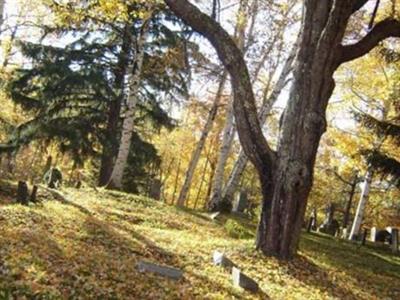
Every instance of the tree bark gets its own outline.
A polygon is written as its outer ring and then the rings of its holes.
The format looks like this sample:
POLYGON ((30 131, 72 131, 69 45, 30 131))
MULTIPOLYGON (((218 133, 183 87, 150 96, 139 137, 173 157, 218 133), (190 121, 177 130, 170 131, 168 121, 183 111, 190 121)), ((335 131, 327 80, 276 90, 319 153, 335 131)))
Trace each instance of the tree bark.
MULTIPOLYGON (((280 74, 278 79, 270 95, 263 104, 260 110, 258 115, 260 123, 264 124, 274 104, 277 100, 281 92, 287 83, 287 79, 292 69, 293 62, 296 54, 297 50, 298 43, 296 42, 292 48, 280 74)), ((229 177, 225 188, 223 192, 223 201, 231 203, 233 199, 235 191, 236 191, 241 177, 244 171, 247 164, 248 160, 243 150, 241 150, 237 159, 235 163, 232 171, 229 177)))
POLYGON ((357 175, 356 175, 351 183, 350 188, 348 201, 347 201, 345 210, 344 214, 343 223, 343 228, 347 228, 348 225, 350 220, 350 214, 353 201, 358 181, 359 180, 357 175))
POLYGON ((101 160, 99 179, 99 186, 105 186, 109 181, 113 170, 114 160, 118 153, 118 140, 117 138, 119 130, 121 107, 124 98, 125 80, 127 72, 127 66, 129 63, 130 48, 132 43, 130 39, 129 26, 125 26, 122 39, 121 52, 115 73, 115 81, 114 85, 117 90, 119 95, 109 103, 107 121, 106 136, 106 140, 103 145, 101 160))
POLYGON ((360 232, 362 222, 364 215, 365 207, 368 199, 370 187, 372 180, 372 171, 368 170, 366 174, 362 189, 360 198, 352 226, 349 237, 349 240, 353 240, 360 232))
POLYGON ((138 92, 142 70, 144 55, 144 45, 147 34, 149 19, 147 19, 142 26, 140 34, 137 39, 135 50, 135 56, 131 64, 128 69, 128 73, 130 77, 129 82, 129 92, 127 102, 127 106, 122 126, 121 138, 120 140, 118 153, 111 176, 110 181, 108 184, 108 188, 118 189, 122 189, 122 181, 127 162, 130 149, 134 126, 134 121, 138 96, 138 92))
MULTIPOLYGON (((230 211, 229 205, 224 205, 222 198, 222 190, 223 186, 225 169, 226 165, 232 145, 235 133, 234 126, 234 120, 233 101, 229 101, 227 106, 226 119, 222 137, 222 141, 214 176, 213 177, 211 196, 208 206, 210 211, 216 211, 223 210, 230 211)), ((238 48, 244 55, 245 51, 245 40, 246 38, 245 33, 249 18, 248 4, 248 0, 241 0, 238 12, 238 15, 236 23, 235 34, 236 43, 238 48)))
POLYGON ((175 14, 208 39, 215 48, 219 57, 231 76, 231 82, 234 93, 234 110, 240 142, 246 154, 257 170, 262 188, 263 200, 261 216, 258 228, 256 245, 265 255, 273 255, 283 259, 290 259, 296 252, 308 197, 312 184, 314 167, 319 141, 326 128, 326 108, 335 86, 333 74, 341 63, 362 56, 370 50, 386 37, 398 34, 400 27, 393 23, 390 30, 377 24, 379 30, 373 30, 364 38, 354 45, 345 46, 341 45, 346 28, 351 15, 360 4, 360 0, 305 0, 302 24, 301 39, 294 66, 294 78, 288 103, 281 118, 279 139, 276 153, 272 150, 262 133, 256 110, 249 73, 241 52, 226 32, 219 24, 186 0, 164 0, 175 14), (350 54, 348 49, 356 51, 350 54))
POLYGON ((195 170, 199 161, 202 150, 203 151, 207 138, 209 134, 212 129, 217 112, 222 98, 228 75, 226 71, 224 71, 219 81, 219 86, 215 98, 213 105, 209 113, 207 120, 195 149, 192 154, 191 160, 190 160, 188 168, 186 172, 184 183, 181 189, 178 199, 177 205, 181 207, 185 205, 186 200, 189 189, 190 189, 195 170))

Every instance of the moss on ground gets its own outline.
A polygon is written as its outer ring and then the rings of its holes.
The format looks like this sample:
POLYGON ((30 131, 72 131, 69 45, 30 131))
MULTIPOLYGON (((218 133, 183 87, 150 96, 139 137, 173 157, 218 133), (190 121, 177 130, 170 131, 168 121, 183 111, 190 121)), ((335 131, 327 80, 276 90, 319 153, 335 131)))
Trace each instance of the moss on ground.
POLYGON ((9 198, 0 208, 0 299, 16 298, 55 299, 272 299, 400 299, 400 258, 391 255, 388 250, 370 246, 364 247, 318 234, 303 234, 298 258, 288 262, 282 262, 272 258, 267 258, 254 251, 254 240, 248 238, 248 232, 254 233, 255 225, 236 216, 230 223, 245 233, 243 239, 229 237, 225 224, 229 217, 225 216, 218 222, 210 220, 206 214, 188 210, 182 210, 142 197, 115 192, 71 189, 63 191, 74 205, 61 204, 48 195, 42 195, 43 203, 26 207, 9 203, 9 198), (230 275, 227 271, 212 265, 211 254, 216 249, 224 252, 250 276, 259 283, 262 291, 255 295, 233 287, 230 275), (134 266, 140 259, 184 269, 184 278, 177 282, 172 280, 138 272, 134 266))

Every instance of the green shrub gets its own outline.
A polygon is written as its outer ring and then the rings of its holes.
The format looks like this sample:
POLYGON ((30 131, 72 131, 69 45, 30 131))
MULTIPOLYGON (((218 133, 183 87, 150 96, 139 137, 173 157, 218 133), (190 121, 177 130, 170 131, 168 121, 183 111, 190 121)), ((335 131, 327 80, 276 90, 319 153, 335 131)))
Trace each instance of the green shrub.
POLYGON ((240 239, 248 239, 253 237, 253 235, 250 230, 238 222, 232 219, 230 219, 225 222, 224 227, 230 237, 240 239))

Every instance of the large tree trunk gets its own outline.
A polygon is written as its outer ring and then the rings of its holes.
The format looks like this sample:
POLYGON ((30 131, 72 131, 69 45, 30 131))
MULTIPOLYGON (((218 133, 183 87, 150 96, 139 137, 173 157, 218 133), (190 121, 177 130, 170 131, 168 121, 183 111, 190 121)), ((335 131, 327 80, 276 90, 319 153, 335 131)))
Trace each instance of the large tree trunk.
POLYGON ((241 145, 258 172, 262 188, 263 200, 261 216, 257 236, 257 246, 263 253, 285 259, 291 258, 296 252, 308 196, 312 185, 313 172, 319 141, 326 128, 325 111, 334 88, 333 74, 340 64, 359 57, 367 53, 381 41, 390 36, 400 36, 400 22, 393 20, 380 21, 363 39, 353 45, 345 46, 341 44, 350 16, 364 4, 367 0, 305 0, 301 39, 294 66, 294 78, 289 100, 281 118, 280 135, 276 154, 263 136, 257 115, 250 77, 242 54, 235 43, 221 26, 186 0, 165 0, 171 9, 181 18, 208 39, 215 48, 220 58, 231 76, 231 82, 234 93, 234 107, 235 117, 241 145))
POLYGON ((147 34, 149 20, 145 20, 140 34, 137 38, 137 41, 135 49, 135 55, 133 60, 128 69, 129 81, 129 88, 126 111, 122 126, 121 136, 118 153, 108 186, 109 188, 122 189, 122 181, 129 154, 133 132, 135 115, 141 76, 144 56, 144 45, 147 34))
POLYGON ((118 152, 118 136, 121 107, 122 102, 124 98, 125 80, 129 62, 129 57, 131 44, 129 30, 130 30, 129 26, 125 26, 123 36, 121 51, 117 67, 115 71, 115 81, 114 85, 118 91, 119 96, 109 102, 107 121, 106 136, 107 138, 103 145, 99 178, 99 186, 105 186, 109 182, 114 164, 114 160, 118 152))
POLYGON ((360 198, 356 212, 352 226, 349 237, 349 241, 354 239, 359 235, 364 214, 365 208, 369 195, 370 186, 372 181, 372 171, 368 170, 365 177, 363 184, 361 193, 360 198))
MULTIPOLYGON (((288 77, 292 69, 293 62, 297 51, 298 44, 296 43, 291 50, 287 59, 284 65, 277 81, 274 88, 269 96, 264 102, 260 110, 258 115, 260 124, 264 124, 274 104, 277 100, 281 92, 287 83, 288 77)), ((248 161, 247 157, 242 149, 235 163, 232 171, 229 177, 225 188, 223 192, 223 201, 232 203, 233 198, 234 194, 237 189, 241 177, 244 171, 248 161)))
POLYGON ((213 126, 214 122, 223 94, 224 88, 226 84, 228 74, 225 70, 220 78, 219 82, 219 86, 216 94, 214 102, 210 111, 205 125, 200 138, 192 155, 188 168, 186 172, 184 183, 181 189, 178 199, 177 206, 184 206, 186 201, 187 195, 191 186, 193 176, 202 152, 206 142, 206 140, 213 126))

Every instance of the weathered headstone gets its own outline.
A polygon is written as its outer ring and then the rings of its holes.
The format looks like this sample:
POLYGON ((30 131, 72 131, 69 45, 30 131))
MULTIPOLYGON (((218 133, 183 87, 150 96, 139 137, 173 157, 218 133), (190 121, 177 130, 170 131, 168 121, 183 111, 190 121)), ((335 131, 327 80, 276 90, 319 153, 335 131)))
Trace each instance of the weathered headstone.
POLYGON ((148 272, 156 274, 161 276, 170 278, 175 280, 179 280, 183 275, 183 271, 175 268, 164 266, 162 266, 148 262, 143 261, 139 261, 137 265, 138 270, 141 272, 148 272))
POLYGON ((161 192, 162 184, 160 180, 158 179, 154 179, 151 184, 150 188, 149 197, 154 199, 156 200, 160 200, 161 196, 161 192))
POLYGON ((213 261, 214 265, 223 267, 224 268, 230 269, 236 266, 231 260, 226 257, 223 253, 216 250, 216 251, 213 252, 213 261))
POLYGON ((347 239, 348 237, 348 228, 342 228, 341 237, 343 239, 347 239))
POLYGON ((233 206, 232 211, 235 212, 243 213, 248 206, 248 201, 247 192, 243 190, 237 195, 237 196, 233 206))
POLYGON ((240 269, 233 267, 232 270, 232 278, 234 286, 239 287, 240 287, 254 293, 258 292, 259 288, 258 284, 252 279, 246 275, 242 273, 240 269))
POLYGON ((17 193, 17 203, 23 204, 24 205, 28 205, 29 200, 28 199, 28 187, 26 183, 27 182, 21 181, 18 182, 17 193))
POLYGON ((62 175, 61 171, 57 168, 55 167, 53 167, 49 169, 44 176, 44 180, 48 187, 51 188, 58 188, 61 186, 62 182, 62 175))
POLYGON ((376 237, 375 241, 378 242, 384 243, 386 242, 390 244, 391 242, 391 234, 386 230, 380 230, 376 233, 376 237))
POLYGON ((30 201, 34 203, 36 203, 37 194, 38 188, 36 185, 34 185, 30 196, 30 201))
POLYGON ((211 220, 215 220, 222 214, 220 212, 217 212, 213 213, 210 215, 209 216, 211 220))
POLYGON ((391 233, 392 251, 394 254, 398 254, 399 252, 399 230, 396 228, 392 228, 391 233))
POLYGON ((376 227, 372 227, 370 231, 370 240, 371 242, 375 242, 376 240, 377 229, 376 227))

